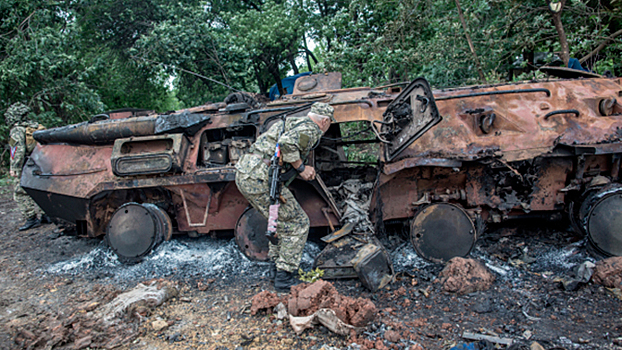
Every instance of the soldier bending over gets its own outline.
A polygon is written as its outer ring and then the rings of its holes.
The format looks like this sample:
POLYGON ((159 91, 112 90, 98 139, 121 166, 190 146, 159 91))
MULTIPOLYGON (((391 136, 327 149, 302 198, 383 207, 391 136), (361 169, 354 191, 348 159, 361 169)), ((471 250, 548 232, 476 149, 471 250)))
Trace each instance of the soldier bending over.
MULTIPOLYGON (((270 197, 269 193, 270 187, 268 162, 275 151, 277 140, 280 144, 282 161, 297 170, 301 178, 307 181, 312 181, 316 174, 314 167, 303 165, 310 152, 318 143, 320 139, 330 126, 334 110, 329 104, 319 102, 312 105, 311 109, 307 116, 286 118, 284 131, 282 121, 278 121, 273 124, 268 131, 259 136, 248 153, 243 156, 237 164, 236 183, 239 190, 252 206, 267 219, 269 215, 270 197)), ((290 287, 300 282, 296 277, 304 246, 306 242, 310 225, 309 218, 295 199, 290 190, 284 186, 280 195, 286 200, 281 203, 278 213, 277 230, 278 245, 269 244, 269 258, 273 264, 270 270, 275 271, 274 284, 276 290, 284 292, 289 291, 290 287)))

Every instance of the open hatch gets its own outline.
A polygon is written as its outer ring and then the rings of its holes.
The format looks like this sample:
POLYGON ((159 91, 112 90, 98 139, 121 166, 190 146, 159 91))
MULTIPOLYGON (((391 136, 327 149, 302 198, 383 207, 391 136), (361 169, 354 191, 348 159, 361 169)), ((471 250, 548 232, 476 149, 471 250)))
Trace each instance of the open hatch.
POLYGON ((442 119, 438 111, 432 92, 428 83, 424 78, 417 78, 412 82, 388 105, 383 117, 383 121, 375 122, 382 124, 381 129, 379 134, 388 142, 385 148, 385 157, 386 161, 392 161, 404 150, 442 119))

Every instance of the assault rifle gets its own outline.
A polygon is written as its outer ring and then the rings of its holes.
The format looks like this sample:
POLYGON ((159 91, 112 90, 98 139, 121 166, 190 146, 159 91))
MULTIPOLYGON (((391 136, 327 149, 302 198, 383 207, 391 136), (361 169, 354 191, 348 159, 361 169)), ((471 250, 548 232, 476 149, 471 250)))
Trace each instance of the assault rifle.
POLYGON ((269 214, 266 235, 267 238, 271 243, 276 245, 278 242, 276 235, 278 212, 280 205, 280 195, 282 183, 280 178, 282 166, 282 164, 279 139, 285 130, 285 119, 282 119, 283 126, 281 131, 278 136, 274 154, 271 158, 269 170, 270 188, 270 199, 269 214))
POLYGON ((271 119, 278 118, 282 120, 283 125, 281 131, 278 136, 274 154, 273 155, 270 160, 269 172, 270 190, 270 201, 268 221, 266 237, 272 244, 278 244, 278 239, 276 235, 278 215, 278 212, 281 200, 285 204, 285 199, 281 197, 281 191, 283 183, 287 183, 292 178, 297 175, 297 171, 295 169, 291 169, 284 173, 281 173, 283 165, 281 158, 280 143, 280 137, 285 131, 285 125, 287 114, 295 114, 310 108, 311 104, 310 103, 279 115, 268 118, 264 123, 265 126, 271 119))

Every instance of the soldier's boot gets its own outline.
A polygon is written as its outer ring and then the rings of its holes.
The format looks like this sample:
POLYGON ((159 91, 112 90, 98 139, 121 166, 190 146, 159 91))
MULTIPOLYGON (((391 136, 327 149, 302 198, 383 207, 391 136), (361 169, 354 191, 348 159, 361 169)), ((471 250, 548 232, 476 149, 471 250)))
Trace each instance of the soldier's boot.
POLYGON ((41 221, 35 216, 34 217, 27 219, 27 220, 23 226, 19 227, 18 231, 23 231, 40 226, 41 225, 41 221))
POLYGON ((45 224, 52 223, 52 221, 50 217, 48 215, 44 214, 42 215, 40 220, 41 224, 45 224))
POLYGON ((270 262, 269 268, 268 271, 268 277, 273 283, 275 279, 277 272, 276 263, 274 262, 270 262))
POLYGON ((279 292, 289 292, 291 287, 302 282, 297 278, 297 274, 294 272, 289 272, 281 270, 277 270, 274 284, 275 288, 279 292))

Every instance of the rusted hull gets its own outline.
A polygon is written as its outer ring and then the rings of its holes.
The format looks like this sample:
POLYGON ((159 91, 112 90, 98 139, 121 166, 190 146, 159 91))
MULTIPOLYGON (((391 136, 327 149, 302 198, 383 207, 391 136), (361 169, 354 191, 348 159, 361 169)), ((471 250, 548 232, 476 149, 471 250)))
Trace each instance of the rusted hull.
MULTIPOLYGON (((431 91, 423 78, 402 89, 398 87, 339 89, 339 75, 315 75, 296 84, 295 92, 258 110, 245 109, 224 104, 212 104, 188 109, 171 116, 152 115, 87 123, 83 128, 92 128, 98 141, 88 145, 67 144, 64 138, 47 138, 47 144, 37 146, 24 170, 22 184, 47 213, 78 223, 82 234, 92 236, 104 234, 105 226, 116 209, 128 202, 157 204, 173 218, 177 231, 203 234, 220 230, 233 230, 248 205, 235 186, 235 163, 270 120, 283 113, 293 116, 307 113, 298 107, 319 101, 334 106, 337 123, 329 129, 332 139, 324 139, 309 160, 328 185, 350 177, 369 178, 346 159, 343 146, 349 144, 338 125, 351 122, 362 122, 375 128, 376 140, 379 145, 377 172, 371 205, 372 219, 379 225, 386 221, 412 219, 421 208, 437 203, 446 203, 463 211, 479 230, 483 221, 496 222, 526 215, 557 215, 568 210, 574 202, 578 207, 584 193, 609 182, 618 182, 622 155, 622 107, 618 101, 622 96, 621 79, 598 79, 565 80, 431 91), (176 129, 176 122, 183 122, 184 127, 176 129), (403 138, 412 143, 398 144, 403 138), (406 104, 407 116, 401 115, 406 104)), ((340 214, 325 188, 296 180, 290 188, 309 216, 312 227, 338 228, 340 214)), ((59 135, 61 130, 53 130, 44 135, 59 135)), ((92 137, 87 131, 80 136, 92 137)))
POLYGON ((618 129, 622 127, 622 120, 619 115, 604 116, 599 113, 599 101, 611 98, 620 98, 621 79, 582 79, 527 84, 507 85, 485 88, 438 91, 434 94, 438 108, 443 120, 404 151, 396 161, 385 165, 384 172, 390 174, 418 161, 431 160, 443 161, 447 160, 466 161, 492 156, 498 156, 509 162, 529 159, 545 155, 553 151, 557 145, 587 145, 608 143, 616 143, 611 153, 622 151, 618 129), (482 117, 491 114, 495 115, 494 123, 486 133, 481 128, 482 117), (511 91, 533 91, 537 92, 520 92, 508 94, 482 95, 468 96, 480 93, 511 91), (546 117, 551 112, 575 109, 579 114, 567 113, 556 114, 546 117), (464 96, 459 98, 445 99, 453 96, 464 96), (400 159, 409 159, 401 164, 400 159))

